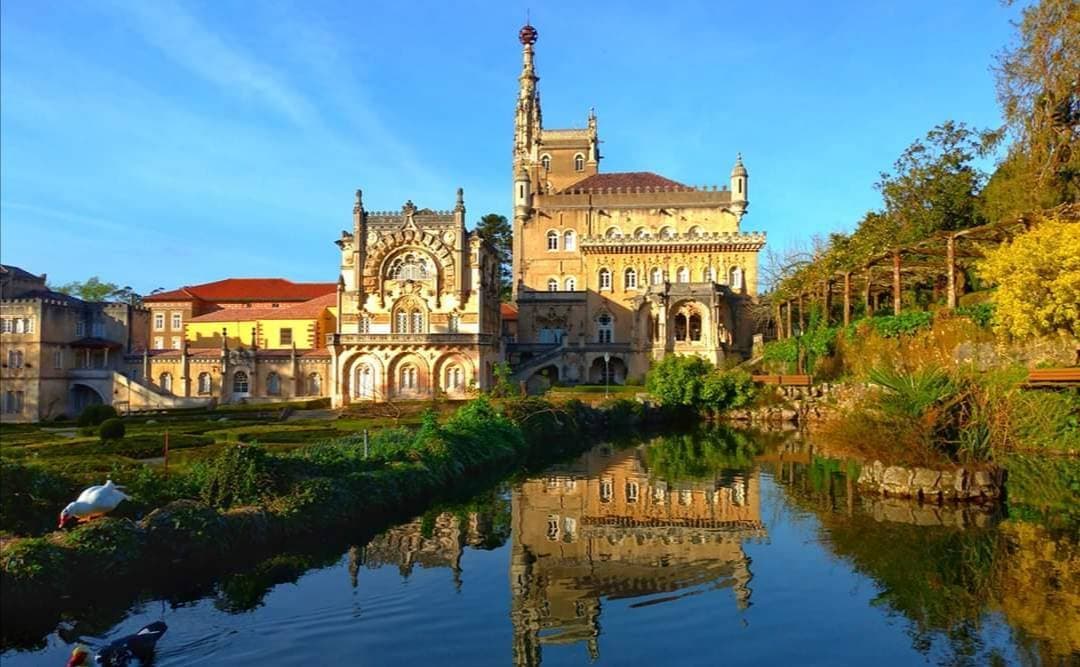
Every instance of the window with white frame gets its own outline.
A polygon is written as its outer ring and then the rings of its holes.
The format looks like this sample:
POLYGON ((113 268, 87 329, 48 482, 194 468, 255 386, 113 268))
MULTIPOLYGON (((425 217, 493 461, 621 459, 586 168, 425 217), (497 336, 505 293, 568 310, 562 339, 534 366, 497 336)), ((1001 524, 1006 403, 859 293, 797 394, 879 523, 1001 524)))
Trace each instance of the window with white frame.
POLYGON ((153 349, 157 350, 164 349, 165 345, 164 344, 164 336, 155 336, 153 340, 153 349))
POLYGON ((627 481, 625 490, 626 494, 626 499, 628 503, 637 503, 639 496, 639 486, 638 482, 630 480, 632 481, 627 481))
POLYGON ((182 349, 182 337, 174 336, 171 340, 171 345, 172 349, 177 350, 182 349))
POLYGON ((370 316, 366 314, 360 316, 358 325, 359 333, 365 334, 370 333, 370 316))
POLYGON ((400 378, 400 388, 404 391, 414 391, 417 387, 417 381, 418 375, 416 367, 412 365, 404 365, 399 372, 400 378))
POLYGON ((14 321, 14 333, 19 334, 24 333, 24 320, 20 318, 16 318, 14 321))
POLYGON ((548 541, 555 541, 558 539, 560 532, 560 527, 559 516, 553 514, 548 516, 546 533, 548 541))
POLYGON ((601 480, 600 489, 600 500, 605 503, 610 502, 613 496, 613 481, 609 478, 605 478, 601 480))
POLYGON ((558 280, 555 278, 550 278, 547 282, 547 291, 552 292, 558 291, 558 280))
POLYGON ((233 382, 232 391, 236 394, 247 394, 249 391, 249 377, 247 373, 241 370, 236 372, 233 377, 233 382))
POLYGON ((544 170, 551 170, 551 155, 546 154, 541 157, 541 165, 544 170))
POLYGON ((715 271, 712 266, 707 266, 703 271, 703 282, 715 282, 715 271))
POLYGON ((396 312, 395 325, 396 332, 401 333, 406 333, 408 330, 408 312, 403 309, 396 312))
POLYGON ((172 393, 172 376, 169 372, 164 372, 159 375, 159 385, 162 391, 168 393, 172 393))
POLYGON ((321 376, 316 373, 310 373, 307 378, 307 393, 311 396, 322 396, 322 391, 321 376))
POLYGON ((453 313, 448 316, 447 326, 449 333, 455 333, 459 332, 460 328, 460 314, 453 313))
POLYGON ((0 333, 13 333, 13 320, 6 318, 2 318, 4 319, 0 319, 0 333))
POLYGON ((568 277, 565 281, 565 290, 572 291, 576 290, 576 277, 568 277))
POLYGON ((34 333, 34 318, 25 318, 24 321, 24 333, 34 333))
POLYGON ((743 272, 741 267, 736 266, 731 268, 729 273, 730 277, 730 287, 735 290, 741 290, 743 287, 743 272))
POLYGON ((81 338, 85 336, 85 321, 80 320, 75 323, 75 336, 81 338))
POLYGON ((598 275, 599 281, 599 290, 606 290, 610 291, 612 287, 611 271, 606 268, 601 268, 598 275))
POLYGON ((637 280, 637 274, 635 269, 631 268, 626 268, 624 275, 624 289, 636 289, 638 285, 637 280))
POLYGON ((607 313, 601 313, 597 319, 597 343, 611 343, 613 339, 613 319, 611 315, 607 313))
POLYGON ((206 395, 211 393, 212 387, 212 381, 210 373, 206 372, 203 372, 198 375, 197 384, 197 392, 201 395, 206 395))
POLYGON ((410 333, 424 333, 424 313, 418 309, 413 309, 410 314, 410 333))
POLYGON ((547 251, 557 251, 559 244, 559 233, 555 230, 549 230, 546 235, 547 243, 547 251))
POLYGON ((676 281, 679 283, 689 283, 689 270, 685 267, 678 267, 676 275, 676 281))
POLYGON ((563 249, 566 251, 574 251, 576 248, 576 233, 572 230, 566 230, 563 235, 563 249))
POLYGON ((163 331, 165 328, 165 313, 154 313, 154 331, 163 331))
POLYGON ((171 312, 171 324, 173 330, 178 330, 182 328, 182 312, 171 312))
POLYGON ((446 373, 446 390, 449 392, 460 392, 464 387, 464 376, 463 371, 460 366, 452 365, 447 368, 446 373))
POLYGON ((583 154, 579 153, 574 156, 574 169, 579 172, 584 170, 585 164, 585 158, 583 154))
POLYGON ((654 267, 650 273, 650 280, 651 284, 655 285, 659 285, 663 283, 663 271, 658 267, 654 267))

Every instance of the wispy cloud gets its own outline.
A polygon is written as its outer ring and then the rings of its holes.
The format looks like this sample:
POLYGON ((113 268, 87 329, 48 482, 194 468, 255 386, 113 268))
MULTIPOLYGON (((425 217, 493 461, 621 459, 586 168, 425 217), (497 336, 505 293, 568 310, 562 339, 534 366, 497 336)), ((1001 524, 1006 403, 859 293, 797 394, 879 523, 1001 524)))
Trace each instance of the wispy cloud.
POLYGON ((279 73, 273 68, 242 49, 229 43, 181 6, 168 0, 154 0, 147 2, 119 2, 112 5, 118 15, 128 18, 140 36, 174 62, 230 94, 237 94, 256 99, 302 128, 318 124, 318 114, 314 106, 279 73))

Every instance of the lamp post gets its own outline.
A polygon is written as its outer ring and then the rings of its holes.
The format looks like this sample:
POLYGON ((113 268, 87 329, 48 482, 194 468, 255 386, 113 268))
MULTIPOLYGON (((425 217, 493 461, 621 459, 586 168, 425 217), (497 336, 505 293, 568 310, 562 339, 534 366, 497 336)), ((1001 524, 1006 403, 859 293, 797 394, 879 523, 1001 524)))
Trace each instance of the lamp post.
POLYGON ((611 356, 610 353, 604 352, 605 370, 605 399, 609 397, 609 386, 610 378, 609 365, 611 356))

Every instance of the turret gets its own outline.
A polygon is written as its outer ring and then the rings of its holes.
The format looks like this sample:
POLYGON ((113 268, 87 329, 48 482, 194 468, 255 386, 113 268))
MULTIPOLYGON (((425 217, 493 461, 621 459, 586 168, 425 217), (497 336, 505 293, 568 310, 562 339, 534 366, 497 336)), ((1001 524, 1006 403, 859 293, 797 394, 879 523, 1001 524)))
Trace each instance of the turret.
POLYGON ((356 189, 353 211, 353 270, 352 283, 357 299, 360 304, 364 303, 365 296, 363 292, 363 270, 366 257, 367 232, 366 227, 366 213, 363 206, 361 189, 356 189))
POLYGON ((514 212, 515 218, 526 218, 532 206, 531 182, 527 171, 523 165, 517 169, 514 181, 514 212))
POLYGON ((739 153, 735 164, 732 170, 730 183, 732 207, 740 218, 742 217, 748 207, 748 173, 742 161, 741 153, 739 153))

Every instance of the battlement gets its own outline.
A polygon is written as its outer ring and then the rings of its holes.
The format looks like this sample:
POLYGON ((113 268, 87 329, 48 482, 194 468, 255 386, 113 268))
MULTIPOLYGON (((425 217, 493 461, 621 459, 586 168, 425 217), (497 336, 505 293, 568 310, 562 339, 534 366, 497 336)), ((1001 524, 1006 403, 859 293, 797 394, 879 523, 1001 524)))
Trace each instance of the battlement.
POLYGON ((621 235, 607 236, 586 236, 580 239, 580 245, 583 251, 600 250, 607 252, 638 252, 654 249, 661 252, 664 248, 674 250, 705 249, 713 251, 757 251, 766 245, 766 232, 703 232, 694 234, 685 233, 661 237, 657 236, 634 237, 621 235))

